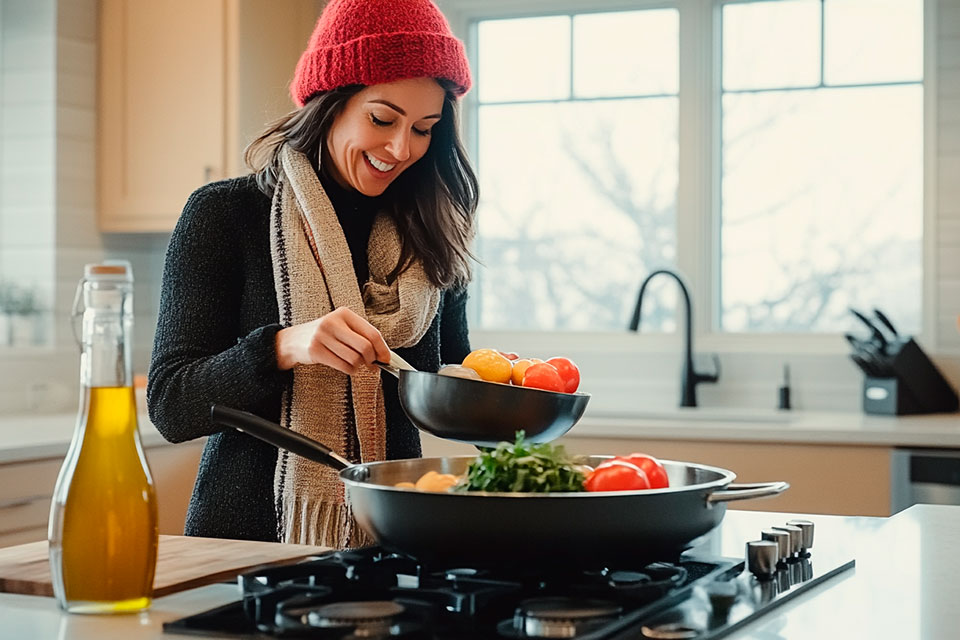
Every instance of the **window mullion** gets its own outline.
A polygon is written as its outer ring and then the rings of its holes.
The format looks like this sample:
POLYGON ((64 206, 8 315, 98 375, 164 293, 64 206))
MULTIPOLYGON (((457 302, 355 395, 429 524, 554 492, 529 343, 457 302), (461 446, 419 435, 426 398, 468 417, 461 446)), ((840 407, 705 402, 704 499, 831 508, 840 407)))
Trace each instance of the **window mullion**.
POLYGON ((713 192, 714 152, 712 118, 714 103, 711 75, 711 54, 714 40, 711 22, 713 0, 699 0, 695 2, 680 4, 679 61, 679 179, 677 199, 677 266, 691 281, 694 310, 694 328, 697 334, 710 333, 714 325, 714 310, 719 279, 715 275, 717 225, 714 220, 715 205, 713 192))

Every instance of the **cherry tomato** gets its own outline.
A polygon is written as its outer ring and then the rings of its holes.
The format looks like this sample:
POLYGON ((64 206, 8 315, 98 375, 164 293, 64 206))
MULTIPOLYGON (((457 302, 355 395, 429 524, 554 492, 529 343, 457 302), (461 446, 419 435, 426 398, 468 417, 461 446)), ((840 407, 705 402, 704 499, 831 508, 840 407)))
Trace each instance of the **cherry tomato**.
POLYGON ((620 460, 613 460, 601 464, 590 473, 584 483, 585 489, 592 492, 607 491, 625 491, 649 489, 650 483, 645 473, 633 464, 620 460))
POLYGON ((640 453, 632 453, 626 456, 618 456, 614 459, 631 463, 644 471, 648 478, 650 483, 650 488, 665 488, 669 486, 669 479, 666 471, 662 464, 655 458, 646 454, 640 453))
POLYGON ((563 357, 554 357, 547 360, 546 362, 552 365, 556 368, 564 382, 564 391, 567 393, 574 393, 578 388, 580 381, 580 373, 578 368, 570 359, 563 357))
POLYGON ((560 392, 564 392, 564 383, 556 368, 547 363, 536 363, 529 366, 525 371, 521 385, 524 387, 529 387, 552 391, 560 392))

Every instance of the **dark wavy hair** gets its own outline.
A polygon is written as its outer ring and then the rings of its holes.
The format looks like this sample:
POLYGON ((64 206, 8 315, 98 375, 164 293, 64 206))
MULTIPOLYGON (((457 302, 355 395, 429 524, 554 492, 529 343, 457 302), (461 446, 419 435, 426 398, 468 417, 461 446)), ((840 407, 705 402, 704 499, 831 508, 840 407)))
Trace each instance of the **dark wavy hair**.
MULTIPOLYGON (((473 258, 469 248, 475 231, 475 217, 479 196, 479 184, 458 134, 458 106, 450 84, 438 79, 445 92, 441 119, 433 126, 429 147, 424 156, 398 176, 381 197, 400 234, 402 245, 399 263, 389 277, 394 278, 408 266, 412 258, 419 258, 431 283, 440 288, 466 284, 471 274, 470 262, 473 258)), ((318 171, 321 152, 326 164, 326 140, 336 116, 342 112, 348 100, 365 87, 359 84, 316 94, 305 105, 274 122, 245 149, 245 162, 254 173, 260 190, 272 199, 280 171, 280 149, 284 143, 305 154, 318 171)))

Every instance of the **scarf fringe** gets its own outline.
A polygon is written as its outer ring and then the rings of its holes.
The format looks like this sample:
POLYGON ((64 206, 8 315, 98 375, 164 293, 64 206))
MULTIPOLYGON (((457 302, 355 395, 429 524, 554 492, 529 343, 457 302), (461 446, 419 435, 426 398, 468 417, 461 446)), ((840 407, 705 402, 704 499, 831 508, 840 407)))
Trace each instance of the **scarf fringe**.
POLYGON ((328 502, 305 496, 294 496, 291 500, 290 496, 283 500, 281 517, 288 528, 285 532, 286 542, 306 545, 323 546, 339 549, 362 547, 374 544, 372 538, 357 524, 349 504, 328 502))

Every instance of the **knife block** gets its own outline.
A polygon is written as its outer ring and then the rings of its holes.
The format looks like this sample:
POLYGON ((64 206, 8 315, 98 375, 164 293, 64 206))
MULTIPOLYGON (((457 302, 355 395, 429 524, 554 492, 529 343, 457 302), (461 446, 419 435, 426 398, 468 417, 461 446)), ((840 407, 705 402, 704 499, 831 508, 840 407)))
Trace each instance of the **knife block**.
POLYGON ((914 340, 911 338, 900 343, 889 361, 895 376, 882 378, 865 376, 863 386, 863 411, 867 414, 898 415, 956 412, 960 404, 957 393, 932 361, 914 340))

